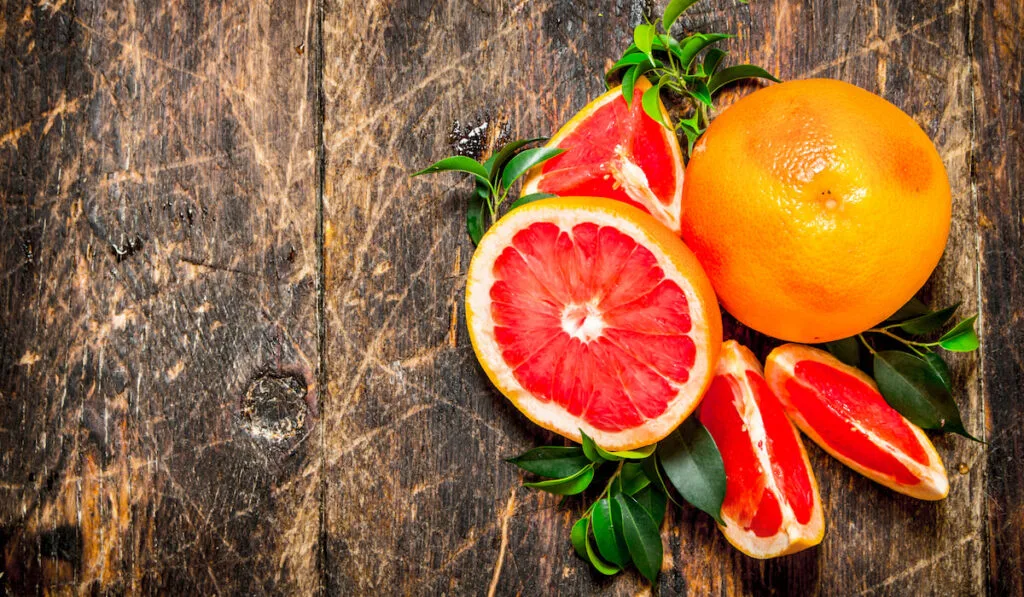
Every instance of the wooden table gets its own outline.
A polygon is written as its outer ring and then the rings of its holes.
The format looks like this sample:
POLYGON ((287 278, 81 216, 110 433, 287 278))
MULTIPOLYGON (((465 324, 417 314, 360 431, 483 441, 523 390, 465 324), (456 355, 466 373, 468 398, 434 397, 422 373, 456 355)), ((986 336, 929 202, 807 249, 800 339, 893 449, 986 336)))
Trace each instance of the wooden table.
MULTIPOLYGON (((601 72, 629 40, 632 25, 664 2, 543 0, 226 2, 57 0, 32 2, 4 2, 0 22, 0 487, 0 587, 6 593, 573 594, 644 594, 650 590, 634 572, 609 580, 595 576, 572 552, 567 534, 581 505, 520 487, 521 476, 502 459, 556 438, 535 428, 490 387, 469 346, 461 300, 472 246, 463 228, 467 182, 450 176, 410 179, 408 173, 452 152, 450 132, 467 152, 480 151, 499 138, 546 135, 602 90, 601 72)), ((674 508, 662 530, 668 553, 657 594, 1023 594, 1024 538, 1024 207, 1024 4, 1019 0, 971 0, 954 2, 707 0, 687 13, 685 28, 733 32, 732 57, 764 65, 783 78, 836 77, 879 93, 911 114, 940 147, 954 196, 953 231, 944 258, 922 296, 932 304, 964 301, 964 312, 979 312, 983 350, 954 359, 953 376, 969 430, 988 439, 987 446, 948 436, 935 440, 951 474, 950 498, 935 504, 907 499, 858 476, 811 446, 829 527, 821 547, 779 560, 759 563, 730 548, 705 514, 674 508)), ((771 342, 729 324, 726 331, 765 352, 771 342)))

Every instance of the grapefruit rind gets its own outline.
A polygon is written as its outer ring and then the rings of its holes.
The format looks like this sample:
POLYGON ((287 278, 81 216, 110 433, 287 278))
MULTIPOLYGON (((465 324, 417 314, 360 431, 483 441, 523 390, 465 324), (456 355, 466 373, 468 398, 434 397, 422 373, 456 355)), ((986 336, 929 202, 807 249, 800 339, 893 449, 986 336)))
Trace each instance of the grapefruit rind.
MULTIPOLYGON (((680 222, 685 170, 683 164, 682 150, 674 133, 663 126, 659 128, 664 134, 672 153, 676 185, 670 202, 666 205, 657 198, 647 197, 654 194, 647 188, 645 174, 635 164, 629 163, 624 173, 632 184, 625 184, 628 193, 632 199, 643 205, 659 222, 668 227, 678 236, 682 230, 680 222)), ((604 93, 582 109, 566 123, 550 138, 544 147, 561 147, 560 143, 593 114, 611 102, 623 98, 621 86, 617 86, 604 93)), ((542 172, 543 163, 530 170, 524 180, 520 195, 524 196, 539 192, 538 184, 547 173, 542 172)), ((645 91, 652 85, 645 77, 639 76, 636 81, 633 91, 645 91)), ((659 107, 664 122, 672 121, 663 103, 659 99, 659 107)), ((642 117, 649 117, 641 111, 642 117)))
POLYGON ((466 318, 471 342, 479 362, 495 387, 535 424, 580 443, 580 428, 606 451, 630 450, 650 445, 664 438, 695 410, 712 379, 721 344, 721 316, 711 285, 697 260, 679 238, 651 216, 625 203, 609 199, 590 197, 558 197, 533 202, 512 210, 487 231, 477 247, 468 270, 466 293, 466 318), (663 413, 639 426, 616 431, 601 430, 572 415, 559 404, 542 401, 523 388, 505 361, 494 334, 495 323, 491 313, 490 289, 495 281, 493 266, 498 257, 519 231, 536 222, 551 222, 566 230, 585 221, 613 227, 653 252, 666 279, 675 282, 683 291, 691 309, 691 336, 697 348, 689 379, 677 387, 678 392, 663 413))
POLYGON ((875 381, 858 369, 846 365, 825 351, 797 344, 786 344, 773 349, 766 362, 766 379, 771 389, 783 404, 789 417, 804 434, 835 458, 862 475, 895 491, 919 499, 933 501, 940 500, 948 496, 949 486, 947 474, 941 459, 927 435, 917 426, 900 416, 912 432, 928 458, 928 465, 923 465, 856 421, 850 421, 850 425, 868 437, 870 441, 893 457, 921 481, 914 485, 907 485, 882 472, 869 468, 842 454, 830 446, 817 431, 791 404, 785 388, 787 380, 799 380, 794 371, 797 363, 804 361, 816 361, 830 366, 855 377, 878 393, 875 381))
MULTIPOLYGON (((726 539, 737 549, 748 556, 759 559, 768 559, 798 552, 821 543, 825 530, 825 524, 818 483, 813 471, 805 447, 791 421, 789 425, 797 441, 802 459, 810 481, 813 494, 813 505, 810 519, 805 525, 799 522, 791 506, 781 490, 774 475, 765 475, 768 487, 776 497, 782 513, 782 521, 778 533, 767 537, 760 537, 743 527, 723 509, 722 516, 727 525, 719 527, 726 539)), ((743 405, 738 410, 747 429, 762 469, 769 472, 774 468, 766 450, 767 434, 751 387, 743 381, 735 385, 742 391, 743 405)), ((747 371, 751 370, 763 377, 762 368, 752 353, 747 349, 733 340, 724 342, 715 375, 731 375, 740 380, 744 380, 747 371)))

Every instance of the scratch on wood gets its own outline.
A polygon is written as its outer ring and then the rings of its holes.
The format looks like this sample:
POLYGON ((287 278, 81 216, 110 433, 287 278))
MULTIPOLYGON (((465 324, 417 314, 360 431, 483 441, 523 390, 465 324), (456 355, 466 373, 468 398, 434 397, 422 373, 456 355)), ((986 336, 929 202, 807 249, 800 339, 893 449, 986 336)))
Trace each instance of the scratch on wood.
POLYGON ((495 597, 497 586, 503 566, 508 544, 508 529, 509 521, 514 514, 516 493, 518 488, 513 486, 508 499, 505 510, 501 517, 501 536, 498 557, 494 569, 488 593, 488 597, 495 597))
POLYGON ((874 585, 862 591, 859 595, 870 594, 895 582, 929 567, 937 562, 943 560, 950 554, 960 548, 965 544, 978 539, 979 534, 977 531, 962 538, 949 548, 929 558, 920 561, 890 576, 881 582, 874 585))

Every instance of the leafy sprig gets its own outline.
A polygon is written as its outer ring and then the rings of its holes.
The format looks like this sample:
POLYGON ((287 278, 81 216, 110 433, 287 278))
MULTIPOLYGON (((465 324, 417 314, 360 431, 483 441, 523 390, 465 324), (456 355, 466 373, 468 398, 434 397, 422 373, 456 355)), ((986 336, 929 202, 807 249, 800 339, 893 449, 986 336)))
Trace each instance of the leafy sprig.
POLYGON ((686 137, 688 153, 710 122, 709 114, 716 93, 733 82, 751 78, 763 78, 778 82, 779 80, 763 68, 749 64, 721 67, 728 52, 710 46, 733 36, 728 34, 694 32, 679 40, 671 34, 671 29, 680 16, 698 0, 673 0, 666 8, 661 19, 654 23, 644 22, 634 27, 633 42, 606 73, 605 80, 607 86, 620 72, 623 95, 628 105, 632 100, 638 77, 645 76, 652 84, 641 97, 642 108, 651 118, 665 126, 679 131, 686 137), (664 120, 658 101, 666 94, 671 94, 682 98, 689 106, 687 117, 679 119, 674 126, 664 120))
MULTIPOLYGON (((514 183, 532 168, 564 152, 564 149, 545 147, 525 148, 530 144, 547 141, 546 137, 509 142, 482 163, 467 156, 452 156, 441 160, 422 170, 416 172, 412 176, 449 171, 468 173, 474 176, 476 183, 475 189, 469 200, 469 208, 467 214, 467 230, 474 244, 478 244, 487 228, 498 220, 500 207, 505 202, 514 183)), ((520 197, 511 204, 511 209, 536 200, 555 196, 547 193, 534 193, 520 197)))
POLYGON ((605 451, 581 430, 581 446, 546 446, 533 449, 507 461, 545 479, 523 483, 527 486, 563 496, 579 495, 595 485, 603 488, 572 527, 570 538, 576 553, 601 574, 614 575, 632 565, 648 580, 655 582, 662 563, 663 553, 660 530, 670 500, 678 505, 686 501, 709 514, 722 525, 720 510, 725 494, 726 481, 723 461, 712 437, 696 418, 692 416, 659 444, 628 451, 605 451))
POLYGON ((911 422, 924 429, 955 433, 976 441, 981 441, 966 431, 959 409, 953 396, 949 367, 937 348, 953 352, 970 352, 979 348, 979 340, 974 328, 977 316, 970 316, 958 322, 944 333, 940 333, 951 321, 960 304, 933 311, 915 298, 879 326, 852 337, 827 343, 826 348, 844 363, 861 369, 872 376, 886 401, 911 422))

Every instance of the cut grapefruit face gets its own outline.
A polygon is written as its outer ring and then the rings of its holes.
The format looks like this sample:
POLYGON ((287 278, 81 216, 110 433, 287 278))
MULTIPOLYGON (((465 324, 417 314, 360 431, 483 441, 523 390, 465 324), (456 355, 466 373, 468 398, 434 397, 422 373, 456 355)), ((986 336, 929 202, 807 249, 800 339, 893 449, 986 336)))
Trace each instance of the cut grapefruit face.
POLYGON ((857 369, 846 365, 826 352, 802 345, 786 344, 775 349, 766 361, 766 376, 769 386, 780 399, 789 416, 804 433, 831 455, 863 475, 898 492, 924 500, 942 500, 948 493, 948 480, 942 461, 924 432, 901 415, 884 400, 873 380, 857 369))
POLYGON ((475 353, 492 383, 530 419, 545 428, 579 442, 581 429, 605 450, 634 449, 660 441, 694 410, 711 379, 721 342, 721 318, 713 290, 698 262, 682 241, 652 217, 622 202, 591 197, 562 197, 534 202, 511 211, 486 233, 475 252, 468 273, 466 297, 467 323, 475 353))
MULTIPOLYGON (((654 216, 677 235, 680 231, 680 212, 684 173, 682 153, 675 133, 649 118, 642 108, 642 94, 651 84, 641 76, 636 82, 631 103, 627 106, 620 87, 613 88, 584 107, 549 140, 546 146, 564 148, 566 152, 534 168, 524 181, 522 195, 538 192, 544 192, 562 196, 595 196, 618 200, 639 208, 654 216)), ((670 121, 664 106, 658 103, 666 122, 670 121)))
POLYGON ((764 380, 760 364, 748 349, 731 340, 724 343, 713 380, 700 406, 699 419, 711 434, 722 455, 727 477, 726 493, 721 512, 727 526, 719 526, 727 540, 741 551, 753 557, 765 559, 797 552, 821 543, 825 526, 817 482, 798 434, 764 380))

